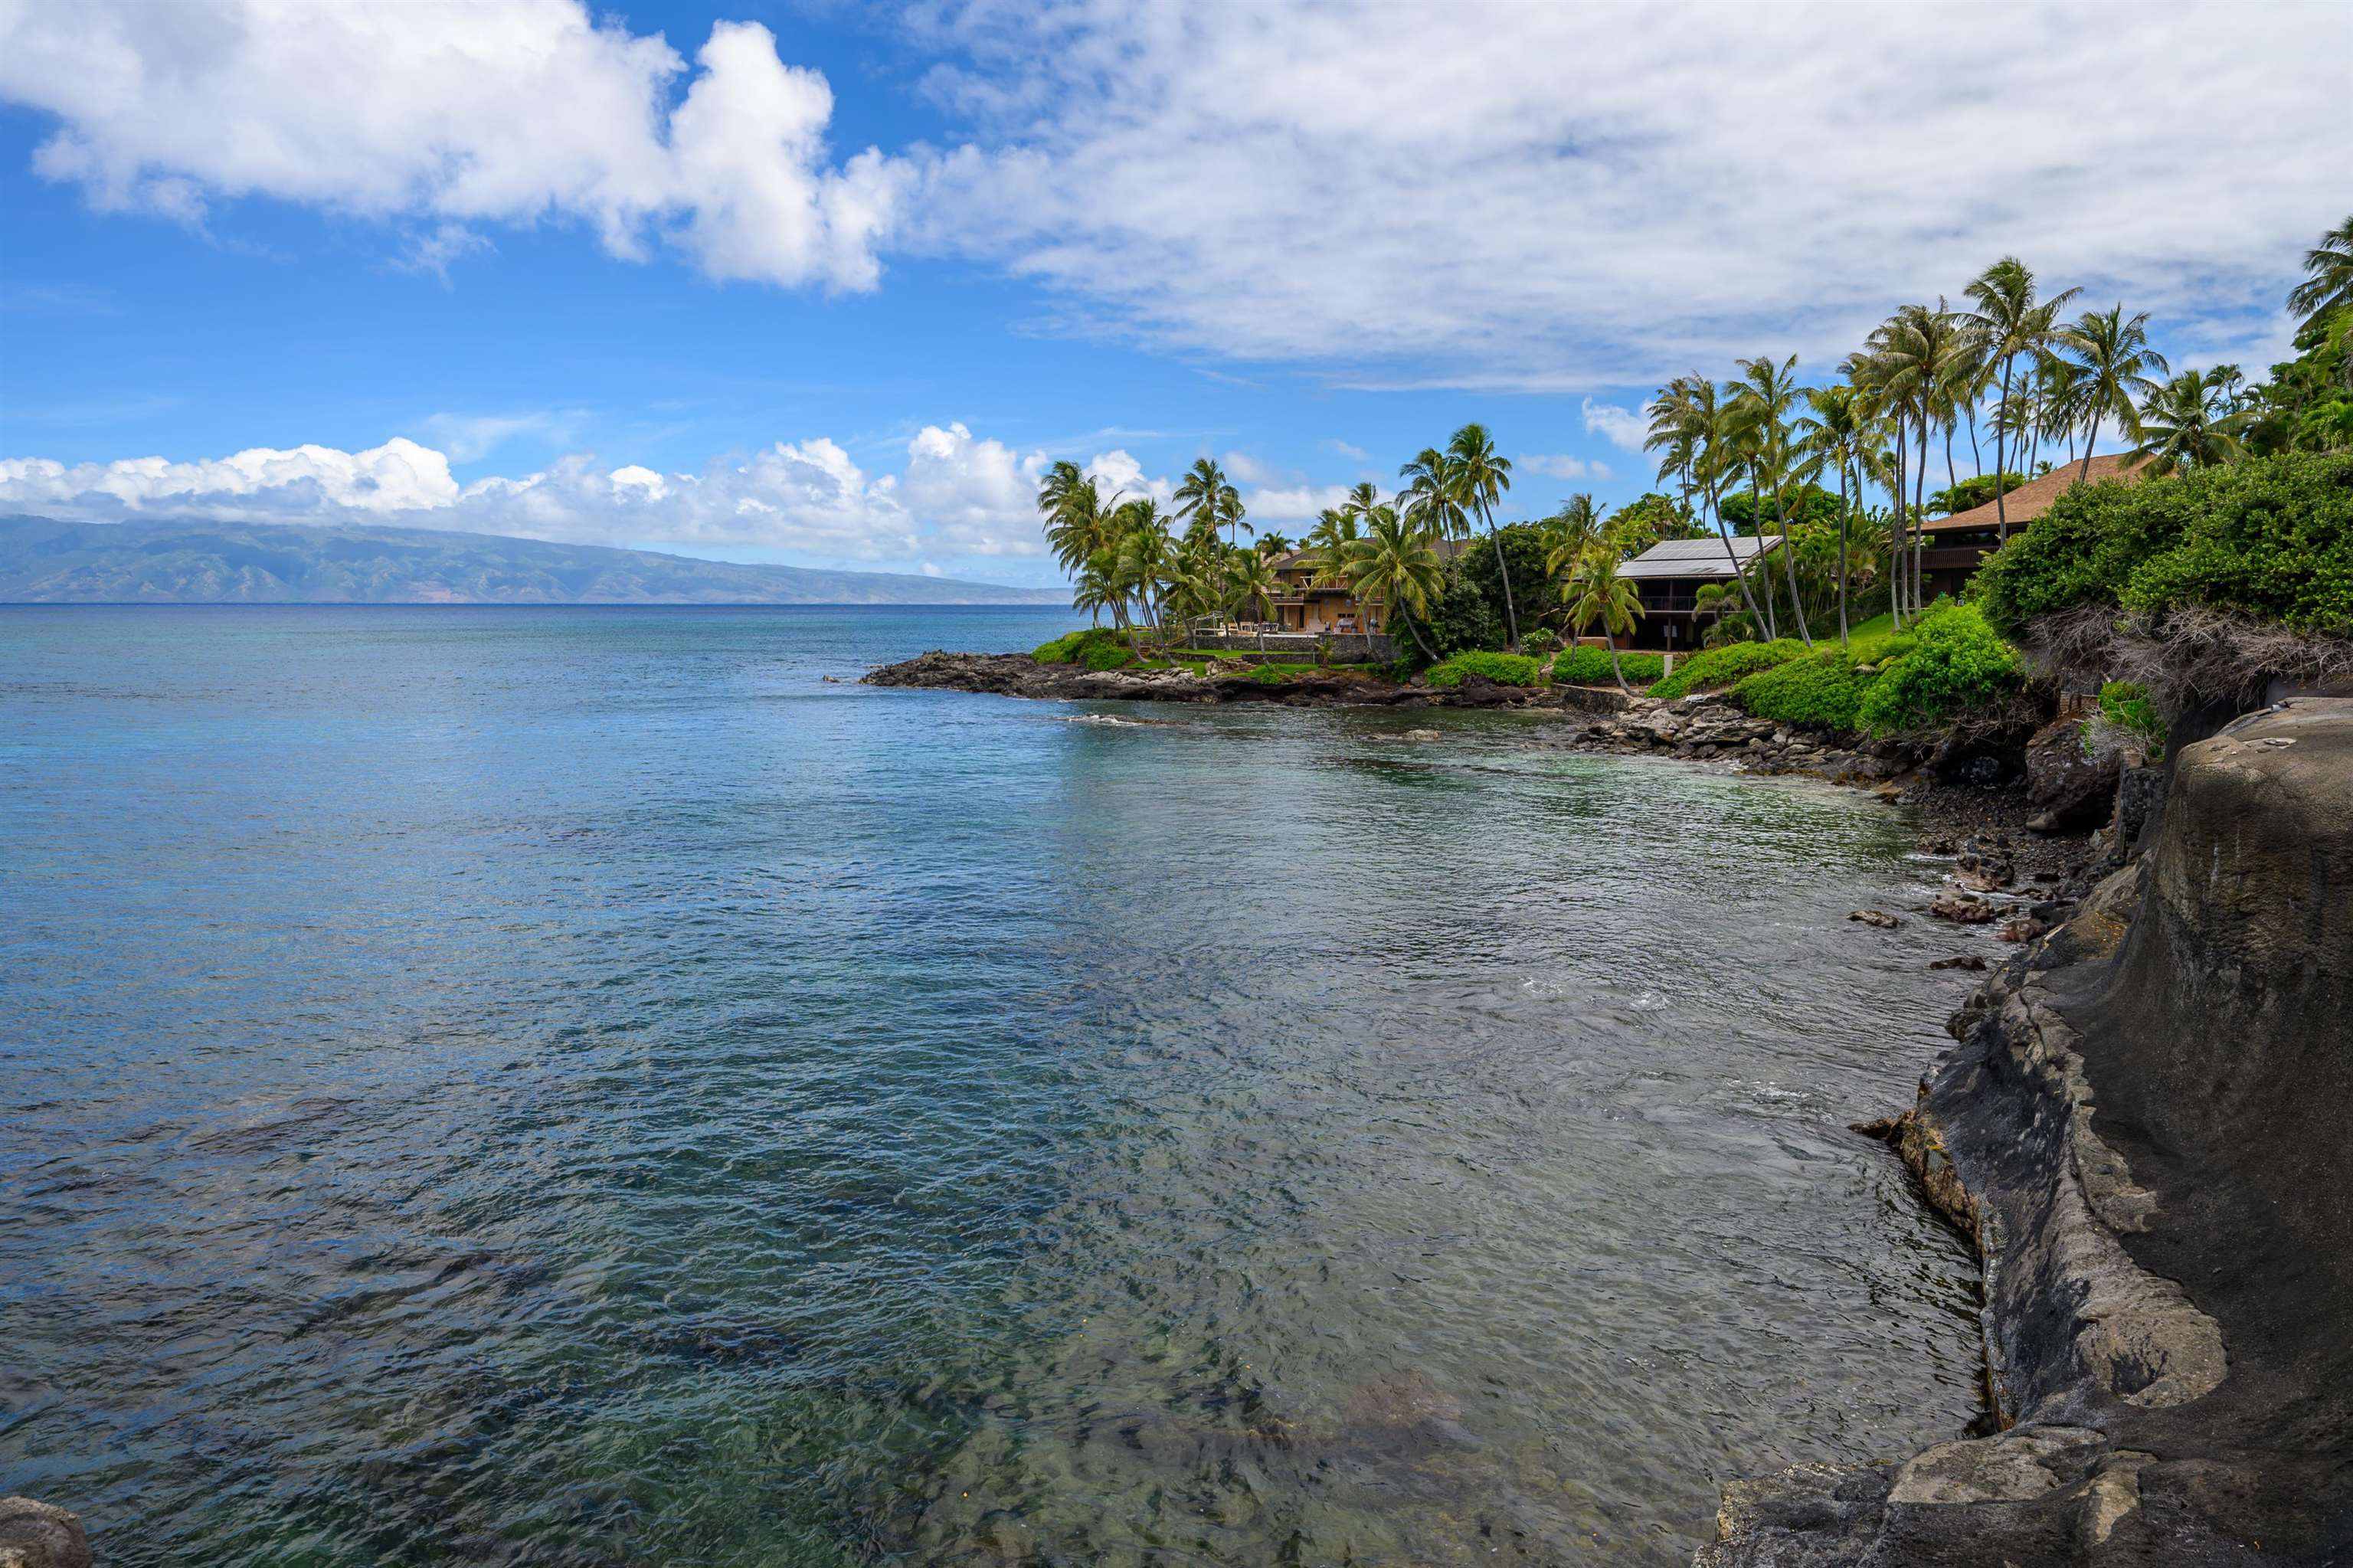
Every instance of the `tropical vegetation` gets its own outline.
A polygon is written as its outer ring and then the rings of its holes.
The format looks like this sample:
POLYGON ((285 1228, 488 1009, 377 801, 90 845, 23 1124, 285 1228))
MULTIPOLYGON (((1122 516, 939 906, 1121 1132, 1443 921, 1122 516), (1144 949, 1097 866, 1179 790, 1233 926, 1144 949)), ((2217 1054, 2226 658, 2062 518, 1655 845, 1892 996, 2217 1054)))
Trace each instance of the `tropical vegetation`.
POLYGON ((2071 612, 2152 618, 2186 608, 2259 620, 2300 636, 2353 637, 2353 217, 2311 249, 2292 295, 2295 356, 2253 383, 2236 365, 2176 367, 2150 342, 2150 313, 2052 290, 2017 257, 2000 258, 1949 300, 1900 305, 1817 381, 1793 355, 1743 357, 1724 380, 1697 372, 1668 379, 1649 400, 1647 440, 1662 488, 1614 512, 1580 494, 1532 522, 1497 520, 1516 475, 1485 425, 1470 422, 1400 465, 1394 493, 1363 482, 1298 539, 1254 530, 1237 486, 1213 459, 1200 459, 1161 503, 1115 492, 1067 461, 1047 471, 1037 496, 1050 548, 1075 581, 1077 605, 1110 625, 1056 656, 1089 662, 1168 653, 1196 626, 1272 615, 1278 567, 1347 588, 1408 666, 1432 667, 1432 680, 1646 682, 1659 697, 1716 689, 1767 716, 1852 728, 1913 729, 2015 693, 2026 669, 2013 645, 2046 618, 2071 612), (1695 593, 1705 647, 1672 673, 1619 652, 1645 610, 1621 564, 1664 539, 1720 540, 1726 570, 1695 593), (1926 522, 1991 503, 1999 545, 1957 606, 1928 591, 1926 522), (2134 482, 2077 483, 2025 528, 2010 515, 2010 496, 2031 477, 2069 467, 2082 480, 2101 440, 2127 450, 2134 482))

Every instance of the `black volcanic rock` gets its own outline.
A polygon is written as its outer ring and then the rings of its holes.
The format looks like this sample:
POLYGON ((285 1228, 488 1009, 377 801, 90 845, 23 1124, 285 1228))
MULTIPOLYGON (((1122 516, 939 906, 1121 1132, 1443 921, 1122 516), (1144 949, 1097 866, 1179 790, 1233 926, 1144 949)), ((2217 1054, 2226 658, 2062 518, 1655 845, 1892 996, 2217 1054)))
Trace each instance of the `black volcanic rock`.
POLYGON ((2320 1564, 2353 1562, 2353 1144, 2342 1136, 2343 1107, 2353 1095, 2353 700, 2298 699, 2239 721, 2178 753, 2154 848, 2103 882, 2073 919, 2002 969, 1952 1021, 1957 1042, 1908 1113, 1863 1128, 1894 1143, 1934 1204, 1975 1242, 1984 1265, 1992 1436, 1961 1436, 1896 1465, 1799 1468, 1726 1487, 1717 1541, 1698 1552, 1699 1568, 1852 1568, 1903 1565, 2320 1564))

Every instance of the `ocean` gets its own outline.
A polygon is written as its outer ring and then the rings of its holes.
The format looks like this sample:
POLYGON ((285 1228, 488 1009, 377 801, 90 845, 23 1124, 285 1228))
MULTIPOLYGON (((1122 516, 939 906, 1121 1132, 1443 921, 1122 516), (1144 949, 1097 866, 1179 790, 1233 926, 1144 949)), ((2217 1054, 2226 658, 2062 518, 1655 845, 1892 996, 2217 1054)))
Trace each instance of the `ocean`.
POLYGON ((1073 705, 857 686, 862 669, 930 648, 1026 648, 1079 622, 1033 609, 13 608, 0 617, 0 1488, 76 1509, 108 1564, 1680 1563, 1709 1535, 1722 1482, 1806 1460, 1863 1462, 1957 1435, 1978 1407, 1975 1266, 1848 1122, 1904 1107, 1967 983, 1925 965, 1984 936, 1849 923, 1848 909, 1918 903, 1936 879, 1894 809, 1831 786, 1562 749, 1554 721, 1525 715, 1073 705))

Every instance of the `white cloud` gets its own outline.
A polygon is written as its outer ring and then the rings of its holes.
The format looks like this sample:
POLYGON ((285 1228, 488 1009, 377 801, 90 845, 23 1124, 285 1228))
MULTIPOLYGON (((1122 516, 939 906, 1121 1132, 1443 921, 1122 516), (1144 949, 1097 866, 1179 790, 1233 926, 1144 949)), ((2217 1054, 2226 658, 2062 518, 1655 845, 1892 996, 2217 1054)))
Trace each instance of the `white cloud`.
POLYGON ((1613 444, 1630 452, 1641 452, 1648 436, 1647 418, 1641 411, 1609 404, 1597 404, 1589 396, 1580 400, 1585 429, 1589 433, 1599 433, 1613 444))
POLYGON ((1947 294, 1999 255, 2015 250, 2050 280, 2155 310, 2160 323, 2277 310, 2303 248, 2345 212, 2346 60, 2353 58, 2353 5, 2137 6, 1567 6, 1500 0, 1403 10, 1379 0, 1240 7, 1212 0, 1009 5, 943 4, 923 38, 958 56, 929 79, 935 100, 974 127, 974 141, 933 165, 913 237, 928 246, 993 257, 1050 287, 1094 328, 1235 360, 1307 362, 1348 383, 1606 390, 1773 348, 1823 366, 1897 303, 1947 294), (2151 105, 2197 103, 2195 128, 2164 134, 2151 105))
POLYGON ((1339 506, 1348 498, 1347 487, 1335 484, 1324 486, 1298 485, 1261 488, 1244 493, 1242 497, 1249 519, 1259 523, 1314 520, 1324 509, 1339 506))
POLYGON ((664 473, 639 463, 611 467, 585 453, 568 454, 536 472, 457 484, 443 452, 401 438, 356 454, 322 446, 251 450, 221 459, 177 462, 156 457, 70 466, 42 459, 0 460, 0 508, 105 522, 140 514, 291 522, 376 522, 602 544, 653 543, 702 548, 772 548, 842 560, 901 561, 1043 555, 1034 493, 1048 459, 1042 452, 1022 453, 955 424, 923 427, 908 442, 901 472, 870 474, 839 444, 824 436, 713 460, 694 473, 664 473))
POLYGON ((159 457, 69 466, 42 459, 0 460, 0 502, 14 506, 66 509, 76 514, 163 512, 235 516, 280 514, 309 510, 331 514, 377 516, 450 506, 461 494, 443 453, 397 437, 379 447, 354 453, 309 443, 290 450, 251 448, 225 458, 176 463, 159 457))
POLYGON ((1592 466, 1586 461, 1570 454, 1528 454, 1517 458, 1514 464, 1516 471, 1523 477, 1532 475, 1565 480, 1574 480, 1586 477, 1592 470, 1592 466))
POLYGON ((1329 450, 1357 461, 1368 461, 1369 451, 1344 440, 1335 438, 1328 440, 1323 444, 1329 450))
POLYGON ((558 445, 570 440, 572 432, 585 416, 577 411, 533 410, 517 413, 469 415, 438 411, 417 422, 422 434, 456 462, 472 462, 517 438, 530 437, 558 445))
POLYGON ((215 201, 258 195, 421 225, 402 264, 437 272, 485 241, 467 225, 567 219, 588 223, 614 255, 639 258, 654 234, 682 247, 712 277, 864 290, 877 281, 876 242, 889 230, 907 169, 871 150, 834 167, 823 139, 833 100, 822 76, 779 60, 772 34, 756 24, 717 23, 690 72, 665 38, 593 21, 578 0, 501 0, 493 5, 435 0, 232 0, 154 5, 142 0, 16 0, 0 5, 0 97, 50 111, 63 123, 34 157, 43 175, 80 184, 94 205, 201 221, 215 201), (670 95, 681 76, 690 82, 673 111, 670 95))

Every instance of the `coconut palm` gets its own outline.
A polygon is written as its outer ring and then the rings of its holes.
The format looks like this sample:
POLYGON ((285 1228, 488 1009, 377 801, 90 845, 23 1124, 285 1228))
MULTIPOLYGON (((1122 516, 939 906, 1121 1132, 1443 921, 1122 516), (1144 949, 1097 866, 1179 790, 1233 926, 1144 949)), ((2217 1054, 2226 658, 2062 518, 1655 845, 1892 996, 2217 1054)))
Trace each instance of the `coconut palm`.
POLYGON ((1258 554, 1270 559, 1289 553, 1293 547, 1292 541, 1280 533, 1270 532, 1258 537, 1255 546, 1258 554))
POLYGON ((1677 377, 1660 388, 1650 406, 1651 422, 1645 450, 1679 446, 1687 448, 1691 479, 1706 502, 1711 523, 1723 545, 1730 574, 1739 589, 1752 625, 1761 628, 1764 622, 1722 519, 1720 504, 1724 485, 1736 468, 1736 444, 1714 381, 1694 374, 1677 377))
POLYGON ((1395 504, 1403 519, 1432 540, 1460 538, 1468 535, 1468 514, 1462 503, 1450 456, 1435 448, 1428 448, 1399 468, 1399 477, 1409 482, 1397 496, 1395 504))
MULTIPOLYGON (((1303 547, 1314 554, 1317 581, 1326 583, 1338 582, 1347 548, 1360 536, 1359 517, 1367 514, 1377 503, 1368 503, 1362 514, 1352 509, 1352 503, 1337 508, 1325 508, 1319 515, 1318 523, 1303 541, 1303 547)), ((1371 485, 1359 487, 1369 492, 1371 485)))
POLYGON ((1516 648, 1518 639, 1508 571, 1500 540, 1493 521, 1493 507, 1511 485, 1512 461, 1497 453, 1491 436, 1483 425, 1472 421, 1460 428, 1450 440, 1447 453, 1461 503, 1477 515, 1492 542, 1504 594, 1508 647, 1516 648))
MULTIPOLYGON (((2041 355, 2048 350, 2054 332, 2057 312, 2081 291, 2071 288, 2046 300, 2038 300, 2035 276, 2017 257, 2003 257, 1968 285, 1964 291, 1976 307, 1967 319, 1980 339, 1989 364, 1999 363, 2000 373, 1998 409, 2009 406, 2015 364, 2021 355, 2041 355)), ((2016 425, 1995 422, 1998 540, 2007 540, 2006 477, 2009 450, 2004 442, 2016 425)))
POLYGON ((1427 617, 1432 600, 1443 588, 1443 571, 1428 533, 1405 519, 1394 506, 1376 505, 1365 519, 1365 535, 1348 546, 1342 571, 1358 602, 1384 606, 1384 620, 1392 625, 1401 617, 1425 657, 1436 657, 1420 631, 1417 618, 1427 617))
POLYGON ((1229 605, 1250 619, 1262 620, 1271 615, 1272 599, 1279 588, 1269 557, 1255 550, 1231 550, 1227 577, 1229 605))
POLYGON ((1339 510, 1349 516, 1359 519, 1366 518, 1379 503, 1379 492, 1372 481, 1362 481, 1350 489, 1339 510))
MULTIPOLYGON (((1214 535, 1220 527, 1235 531, 1254 531, 1242 520, 1244 511, 1237 491, 1221 468, 1210 458, 1198 458, 1174 490, 1175 516, 1187 522, 1189 531, 1214 535)), ((1229 545, 1239 543, 1237 538, 1229 538, 1229 545)))
MULTIPOLYGON (((1850 476, 1856 471, 1867 440, 1861 399, 1853 386, 1834 384, 1807 393, 1809 413, 1798 420, 1794 428, 1804 449, 1817 463, 1827 463, 1838 469, 1840 499, 1837 540, 1836 588, 1841 648, 1849 645, 1849 595, 1850 476)), ((1859 481, 1853 492, 1856 503, 1861 500, 1859 481)))
POLYGON ((2288 296, 2288 309, 2306 323, 2337 311, 2353 309, 2353 217, 2348 217, 2343 223, 2324 235, 2318 246, 2307 251, 2303 264, 2307 276, 2288 296))
POLYGON ((2190 370, 2177 375, 2149 394, 2137 415, 2138 441, 2130 457, 2149 462, 2151 474, 2179 473, 2193 466, 2205 466, 2236 458, 2243 453, 2240 434, 2252 418, 2249 411, 2231 412, 2223 387, 2211 375, 2190 370))
POLYGON ((1582 637, 1587 627, 1599 623, 1605 636, 1614 679, 1621 691, 1628 691, 1619 659, 1616 639, 1630 633, 1635 621, 1645 614, 1634 581, 1619 576, 1620 558, 1614 550, 1603 543, 1589 549, 1568 586, 1568 611, 1573 639, 1582 637))
MULTIPOLYGON (((1778 364, 1767 355, 1736 361, 1744 378, 1731 387, 1730 396, 1760 504, 1767 486, 1770 487, 1780 540, 1783 572, 1799 632, 1810 650, 1812 643, 1798 584, 1784 499, 1785 485, 1810 482, 1792 441, 1791 413, 1804 390, 1796 382, 1797 357, 1793 355, 1778 364)), ((1770 608, 1771 562, 1765 563, 1769 629, 1774 620, 1770 608)))
POLYGON ((2106 313, 2086 312, 2061 339, 2078 371, 2076 419, 2087 428, 2079 480, 2086 476, 2102 419, 2112 413, 2126 434, 2137 437, 2138 418, 2136 399, 2149 397, 2159 387, 2150 373, 2168 374, 2170 368, 2164 356, 2148 344, 2146 332, 2147 312, 2125 319, 2120 303, 2106 313))
POLYGON ((1166 518, 1150 497, 1126 502, 1118 508, 1115 582, 1122 591, 1136 597, 1157 641, 1166 648, 1166 635, 1164 612, 1170 577, 1174 570, 1174 543, 1166 518))

